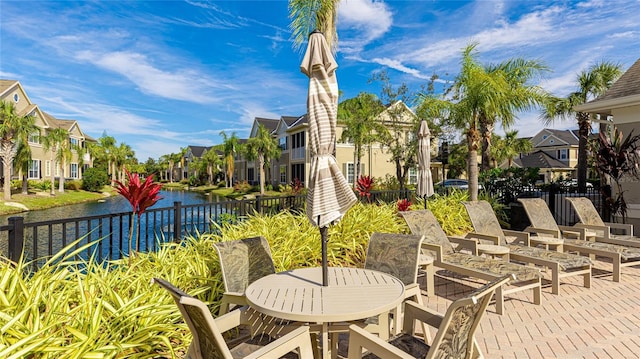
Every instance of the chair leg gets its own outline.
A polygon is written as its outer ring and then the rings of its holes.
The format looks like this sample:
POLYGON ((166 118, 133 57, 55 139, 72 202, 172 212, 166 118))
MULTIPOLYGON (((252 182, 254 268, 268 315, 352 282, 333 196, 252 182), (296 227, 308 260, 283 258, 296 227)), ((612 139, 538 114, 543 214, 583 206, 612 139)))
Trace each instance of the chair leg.
POLYGON ((496 303, 496 313, 500 315, 504 314, 503 313, 504 308, 504 292, 502 286, 498 287, 500 288, 497 288, 494 295, 496 303))
POLYGON ((591 288, 591 280, 592 276, 591 272, 591 268, 589 268, 589 271, 583 275, 584 277, 584 287, 587 288, 591 288))
POLYGON ((617 256, 617 258, 612 258, 613 268, 613 281, 616 282, 620 282, 621 276, 621 260, 620 256, 617 256))

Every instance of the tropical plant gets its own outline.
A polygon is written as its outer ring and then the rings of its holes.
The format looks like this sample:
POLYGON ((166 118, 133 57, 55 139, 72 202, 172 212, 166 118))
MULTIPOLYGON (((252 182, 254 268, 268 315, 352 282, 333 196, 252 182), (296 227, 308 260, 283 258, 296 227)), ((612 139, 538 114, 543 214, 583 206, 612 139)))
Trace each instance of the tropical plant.
POLYGON ((28 183, 29 167, 32 162, 32 156, 31 147, 29 144, 29 137, 33 135, 39 139, 39 130, 35 125, 36 117, 29 115, 23 117, 23 124, 24 130, 20 134, 19 144, 14 162, 15 168, 19 168, 22 175, 22 194, 28 194, 28 183))
POLYGON ((354 178, 359 178, 361 174, 361 163, 363 147, 371 144, 379 140, 379 134, 387 133, 386 129, 381 122, 375 120, 375 117, 383 111, 384 107, 375 95, 362 92, 357 97, 343 101, 338 106, 337 121, 346 126, 342 132, 340 142, 351 142, 354 147, 354 178))
POLYGON ((412 204, 408 199, 404 198, 405 199, 400 199, 396 202, 397 210, 400 211, 409 211, 412 204))
POLYGON ((370 201, 371 193, 371 189, 372 191, 375 181, 374 177, 369 176, 360 176, 357 181, 356 186, 356 192, 362 197, 366 197, 368 203, 370 201))
POLYGON ((289 0, 289 17, 291 20, 290 27, 292 34, 294 48, 300 49, 302 44, 306 41, 310 33, 315 30, 321 31, 324 35, 328 44, 334 52, 337 48, 338 39, 336 30, 337 14, 337 10, 340 0, 289 0))
POLYGON ((4 184, 3 188, 5 201, 11 200, 11 172, 20 142, 25 140, 35 129, 33 116, 22 116, 18 115, 15 107, 12 102, 4 101, 0 101, 0 157, 2 161, 3 169, 4 184))
POLYGON ((622 73, 621 65, 603 61, 590 66, 587 70, 582 71, 577 77, 578 89, 563 98, 554 97, 549 100, 541 116, 545 124, 549 124, 556 119, 567 119, 573 117, 577 120, 579 141, 577 171, 578 191, 584 193, 586 189, 586 183, 588 167, 587 155, 587 147, 588 139, 591 129, 589 114, 583 112, 575 111, 573 108, 603 94, 615 81, 622 73))
POLYGON ((65 174, 64 171, 64 160, 71 157, 69 147, 65 145, 68 141, 68 132, 61 128, 56 128, 48 131, 43 138, 43 145, 45 152, 50 152, 50 180, 52 185, 50 194, 54 196, 55 180, 56 172, 59 172, 59 186, 58 191, 62 193, 64 190, 64 184, 63 179, 65 174))
POLYGON ((125 170, 128 180, 127 184, 119 181, 115 181, 117 192, 129 201, 132 207, 133 215, 130 222, 129 241, 129 255, 132 256, 132 245, 134 229, 134 223, 135 221, 136 244, 136 252, 139 252, 140 236, 140 218, 146 209, 156 204, 161 198, 159 194, 162 186, 153 182, 153 175, 148 176, 142 184, 141 182, 138 173, 131 174, 130 172, 125 170))
POLYGON ((594 152, 596 153, 596 168, 600 173, 609 177, 616 184, 616 198, 614 199, 610 190, 603 191, 612 214, 620 214, 623 223, 626 223, 627 211, 627 206, 624 196, 624 191, 622 187, 622 179, 628 176, 636 179, 640 178, 640 135, 634 135, 632 130, 626 138, 623 138, 623 133, 616 128, 610 138, 603 132, 599 132, 597 147, 594 152))
POLYGON ((533 147, 532 142, 526 138, 518 138, 518 133, 517 129, 512 131, 506 131, 504 139, 494 135, 494 139, 491 148, 491 156, 494 168, 498 167, 500 163, 506 160, 507 162, 507 167, 512 167, 514 157, 522 153, 527 153, 531 151, 533 147))
POLYGON ((265 127, 261 124, 259 124, 255 136, 249 138, 245 147, 245 152, 248 160, 257 160, 257 166, 259 169, 260 194, 264 196, 265 190, 265 167, 269 164, 271 159, 276 159, 280 157, 281 151, 277 141, 265 127))
POLYGON ((234 161, 235 155, 241 148, 238 138, 234 131, 229 137, 224 131, 221 131, 220 134, 223 138, 223 143, 224 163, 226 170, 227 188, 233 187, 234 161))
POLYGON ((215 149, 213 147, 204 151, 202 156, 202 160, 206 167, 206 171, 208 180, 208 184, 213 184, 214 180, 214 174, 217 173, 218 169, 222 164, 222 162, 215 149))

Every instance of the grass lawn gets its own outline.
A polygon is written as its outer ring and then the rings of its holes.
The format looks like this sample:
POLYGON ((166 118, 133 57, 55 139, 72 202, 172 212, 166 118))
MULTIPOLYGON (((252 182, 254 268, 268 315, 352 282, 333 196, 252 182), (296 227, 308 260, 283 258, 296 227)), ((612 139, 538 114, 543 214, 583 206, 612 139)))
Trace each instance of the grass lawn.
MULTIPOLYGON (((31 191, 26 195, 19 193, 13 194, 12 199, 8 202, 18 203, 24 205, 30 210, 38 210, 78 203, 97 200, 105 197, 105 194, 101 193, 78 190, 65 190, 64 194, 56 191, 54 196, 49 195, 48 192, 42 192, 36 193, 31 191)), ((0 200, 0 215, 18 213, 23 211, 21 208, 7 205, 4 200, 0 200)), ((114 195, 115 191, 109 187, 105 187, 104 192, 114 195)))

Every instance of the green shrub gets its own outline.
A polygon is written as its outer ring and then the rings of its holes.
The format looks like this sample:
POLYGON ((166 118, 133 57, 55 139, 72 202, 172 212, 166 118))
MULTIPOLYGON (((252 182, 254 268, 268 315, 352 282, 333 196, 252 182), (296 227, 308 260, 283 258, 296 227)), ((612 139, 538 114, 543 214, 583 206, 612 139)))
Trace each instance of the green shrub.
POLYGON ((238 181, 240 182, 236 182, 233 186, 234 193, 242 194, 246 194, 250 192, 252 190, 252 186, 246 181, 238 181))
POLYGON ((29 180, 28 183, 28 187, 31 188, 42 191, 50 191, 51 189, 51 181, 47 180, 29 180))
POLYGON ((100 192, 104 186, 109 185, 110 181, 109 177, 106 171, 98 168, 87 168, 83 174, 82 184, 82 188, 87 191, 96 192, 100 192))
POLYGON ((64 186, 65 189, 70 190, 78 190, 82 189, 82 182, 77 180, 68 180, 70 181, 65 181, 64 186))
MULTIPOLYGON (((467 213, 461 201, 468 201, 468 192, 464 191, 452 191, 447 195, 435 194, 427 200, 427 207, 434 215, 441 225, 444 231, 448 235, 460 235, 465 234, 473 230, 473 228, 467 213)), ((412 209, 424 208, 424 203, 422 202, 413 206, 412 209)))

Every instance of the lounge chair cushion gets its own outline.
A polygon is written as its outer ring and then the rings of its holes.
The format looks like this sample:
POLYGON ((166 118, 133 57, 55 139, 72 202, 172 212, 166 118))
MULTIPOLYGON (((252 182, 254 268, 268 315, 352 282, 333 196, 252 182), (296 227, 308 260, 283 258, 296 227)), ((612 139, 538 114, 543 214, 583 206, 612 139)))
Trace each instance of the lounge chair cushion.
POLYGON ((630 247, 623 246, 605 243, 573 239, 564 239, 564 244, 570 244, 578 246, 589 247, 606 251, 619 253, 622 259, 626 261, 632 259, 636 259, 640 258, 640 248, 630 247))
POLYGON ((533 267, 528 267, 521 265, 504 261, 504 260, 478 256, 474 256, 462 253, 451 253, 453 254, 444 255, 442 261, 448 264, 466 267, 481 271, 497 276, 504 276, 513 273, 517 278, 511 282, 513 283, 524 282, 541 278, 541 274, 539 270, 533 267))
POLYGON ((427 243, 441 246, 443 254, 455 253, 453 246, 440 226, 437 220, 429 210, 416 210, 414 211, 406 211, 400 212, 410 229, 411 233, 424 235, 424 243, 427 243))
POLYGON ((510 253, 531 257, 537 257, 543 259, 550 260, 558 263, 561 270, 565 271, 573 269, 579 269, 592 264, 591 260, 587 257, 580 256, 569 254, 562 252, 552 251, 537 247, 531 247, 519 245, 509 245, 510 253))

